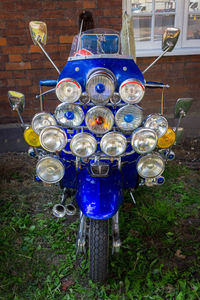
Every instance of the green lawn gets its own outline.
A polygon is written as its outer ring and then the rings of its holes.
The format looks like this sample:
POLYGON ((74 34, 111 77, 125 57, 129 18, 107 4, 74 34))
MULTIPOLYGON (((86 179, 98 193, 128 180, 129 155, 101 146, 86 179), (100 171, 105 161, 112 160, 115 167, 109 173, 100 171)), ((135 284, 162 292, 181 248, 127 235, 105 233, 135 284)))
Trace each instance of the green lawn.
POLYGON ((125 194, 124 204, 120 210, 120 232, 122 243, 121 252, 116 256, 110 256, 110 278, 104 284, 93 284, 87 277, 87 263, 83 260, 81 269, 75 257, 75 246, 78 221, 70 218, 59 220, 53 217, 51 213, 52 206, 56 203, 60 193, 57 187, 53 186, 49 187, 33 181, 34 170, 33 161, 25 159, 23 155, 12 155, 1 159, 1 207, 0 220, 1 224, 0 239, 0 299, 7 300, 15 300, 94 299, 172 299, 181 300, 200 299, 200 177, 197 171, 190 170, 174 162, 169 163, 164 174, 166 181, 163 186, 150 188, 141 186, 134 195, 138 206, 134 206, 129 194, 125 194))

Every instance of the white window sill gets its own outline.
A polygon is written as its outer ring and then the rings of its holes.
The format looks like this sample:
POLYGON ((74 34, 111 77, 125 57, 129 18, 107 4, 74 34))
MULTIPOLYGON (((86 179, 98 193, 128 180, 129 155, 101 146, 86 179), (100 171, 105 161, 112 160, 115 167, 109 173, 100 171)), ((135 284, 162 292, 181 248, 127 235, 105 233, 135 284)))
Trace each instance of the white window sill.
MULTIPOLYGON (((195 47, 190 48, 186 47, 188 48, 173 48, 175 49, 171 52, 166 53, 165 56, 188 55, 200 55, 200 49, 199 47, 193 48, 195 47)), ((162 52, 161 46, 160 49, 147 49, 143 50, 139 49, 137 51, 137 44, 136 47, 136 57, 155 57, 159 56, 162 52)))

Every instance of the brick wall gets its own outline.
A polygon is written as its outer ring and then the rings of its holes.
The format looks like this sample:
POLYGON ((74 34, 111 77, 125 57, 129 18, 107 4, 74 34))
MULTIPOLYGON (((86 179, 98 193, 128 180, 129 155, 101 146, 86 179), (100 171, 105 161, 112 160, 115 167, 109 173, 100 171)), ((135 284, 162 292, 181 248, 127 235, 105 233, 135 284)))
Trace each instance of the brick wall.
MULTIPOLYGON (((11 112, 7 99, 7 90, 15 90, 23 92, 26 97, 26 108, 23 114, 25 121, 29 121, 35 113, 39 111, 39 102, 35 99, 35 95, 39 92, 39 80, 44 79, 57 79, 57 73, 42 53, 40 49, 32 44, 28 26, 30 21, 39 20, 46 22, 48 30, 48 35, 47 44, 45 48, 58 67, 62 69, 68 56, 70 50, 72 38, 78 32, 78 16, 84 10, 90 10, 93 14, 95 23, 95 27, 105 27, 120 30, 121 26, 121 16, 122 0, 71 0, 57 0, 53 1, 47 0, 38 1, 34 0, 0 0, 0 104, 1 108, 0 123, 13 123, 18 121, 16 113, 11 112)), ((200 74, 200 56, 176 56, 172 57, 165 57, 146 74, 146 79, 162 81, 170 84, 171 88, 165 91, 165 111, 170 118, 172 118, 174 104, 177 98, 182 97, 193 97, 197 100, 191 112, 192 120, 188 117, 185 121, 188 135, 200 135, 200 127, 198 113, 200 107, 199 94, 200 90, 199 86, 200 74)), ((160 95, 160 91, 156 90, 148 90, 142 102, 146 112, 150 112, 159 111, 160 95)), ((47 97, 48 107, 46 105, 46 110, 55 108, 56 104, 60 104, 54 96, 47 97)), ((137 62, 142 71, 154 58, 139 58, 137 62)))

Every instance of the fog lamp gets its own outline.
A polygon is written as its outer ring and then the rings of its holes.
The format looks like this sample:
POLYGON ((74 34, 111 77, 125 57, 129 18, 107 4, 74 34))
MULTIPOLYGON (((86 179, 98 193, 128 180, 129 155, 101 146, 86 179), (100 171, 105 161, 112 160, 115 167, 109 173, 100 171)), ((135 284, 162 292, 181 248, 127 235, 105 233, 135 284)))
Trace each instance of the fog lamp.
POLYGON ((101 150, 107 155, 110 156, 119 156, 123 154, 125 152, 127 143, 125 136, 120 133, 114 132, 110 132, 103 136, 100 143, 101 150))
POLYGON ((39 135, 36 133, 35 132, 32 127, 28 127, 30 128, 26 128, 24 132, 24 138, 27 144, 33 147, 39 147, 41 146, 39 138, 39 135))
POLYGON ((67 136, 64 130, 56 126, 51 126, 44 128, 41 132, 39 137, 41 145, 44 149, 50 152, 53 152, 60 151, 66 146, 67 142, 67 136))
POLYGON ((42 129, 48 126, 52 125, 56 125, 56 121, 54 117, 50 114, 48 113, 43 112, 36 114, 33 118, 32 123, 32 127, 35 132, 39 135, 42 129))
POLYGON ((97 106, 92 108, 87 112, 85 120, 87 126, 90 131, 97 134, 103 134, 109 131, 113 126, 114 121, 114 117, 111 111, 107 108, 101 106, 97 106))
POLYGON ((61 161, 56 158, 50 156, 46 156, 39 160, 36 166, 36 173, 39 178, 44 182, 49 183, 49 184, 58 182, 63 178, 64 174, 64 166, 61 161))
POLYGON ((88 157, 95 153, 97 147, 97 143, 95 138, 91 135, 87 133, 79 133, 73 137, 70 144, 70 148, 72 152, 74 155, 79 157, 84 158, 88 157))
POLYGON ((157 142, 157 137, 156 133, 152 129, 144 128, 139 128, 134 131, 132 136, 131 143, 132 146, 135 151, 140 154, 145 154, 150 152, 154 150, 156 146, 157 142))
POLYGON ((157 146, 160 148, 161 148, 165 149, 170 147, 175 143, 176 137, 176 133, 174 132, 172 128, 168 128, 166 133, 161 137, 158 140, 157 146))
POLYGON ((76 80, 69 78, 64 78, 57 83, 56 88, 56 94, 58 98, 61 102, 73 103, 77 101, 80 97, 82 92, 82 89, 80 85, 76 80))
POLYGON ((144 178, 154 178, 159 176, 163 173, 165 165, 163 158, 157 153, 151 153, 141 157, 138 162, 137 165, 137 170, 139 175, 144 178))
POLYGON ((159 114, 150 114, 146 119, 144 123, 144 127, 147 128, 153 129, 157 134, 158 138, 159 137, 163 136, 166 132, 168 128, 168 124, 167 119, 163 116, 159 114))
POLYGON ((136 105, 126 105, 124 106, 118 110, 115 116, 115 121, 117 125, 121 130, 126 131, 132 131, 138 127, 139 127, 142 121, 143 115, 142 110, 143 109, 136 105))

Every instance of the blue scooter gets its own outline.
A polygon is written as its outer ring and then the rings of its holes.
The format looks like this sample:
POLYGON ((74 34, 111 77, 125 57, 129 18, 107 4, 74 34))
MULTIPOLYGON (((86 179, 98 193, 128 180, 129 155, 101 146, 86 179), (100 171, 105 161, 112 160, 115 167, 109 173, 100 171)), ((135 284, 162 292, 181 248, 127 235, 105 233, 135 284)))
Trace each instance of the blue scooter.
POLYGON ((163 88, 167 86, 162 83, 152 82, 146 82, 143 75, 155 62, 167 52, 173 50, 179 35, 179 29, 175 28, 166 29, 163 36, 163 53, 145 70, 141 72, 130 54, 126 53, 120 40, 120 34, 114 30, 96 29, 80 32, 73 40, 71 52, 66 65, 61 73, 44 49, 47 37, 47 28, 44 22, 30 22, 30 31, 34 44, 39 46, 60 75, 57 80, 40 80, 40 105, 41 111, 34 116, 30 125, 25 124, 21 115, 24 108, 25 98, 23 94, 15 91, 8 91, 9 100, 12 109, 18 112, 24 132, 25 141, 30 145, 29 154, 38 158, 36 168, 37 180, 49 184, 59 184, 63 190, 62 201, 53 207, 53 213, 57 218, 75 214, 77 205, 80 210, 80 223, 77 238, 77 245, 76 254, 86 255, 89 247, 89 278, 96 282, 106 280, 108 272, 109 246, 109 220, 112 220, 112 253, 118 253, 120 248, 119 221, 118 211, 123 202, 123 191, 128 189, 134 202, 135 200, 132 191, 142 184, 149 186, 164 184, 164 178, 162 174, 165 168, 166 161, 175 157, 171 148, 177 139, 175 134, 183 132, 179 126, 181 118, 185 116, 191 104, 192 99, 179 99, 176 105, 175 116, 179 119, 176 128, 170 128, 166 118, 161 114, 152 114, 144 118, 143 111, 139 104, 145 93, 146 88, 163 88), (56 107, 53 114, 45 112, 43 96, 50 92, 55 94, 61 103, 56 107), (41 91, 43 86, 51 88, 45 92, 41 91), (69 202, 70 197, 74 200, 69 202))

